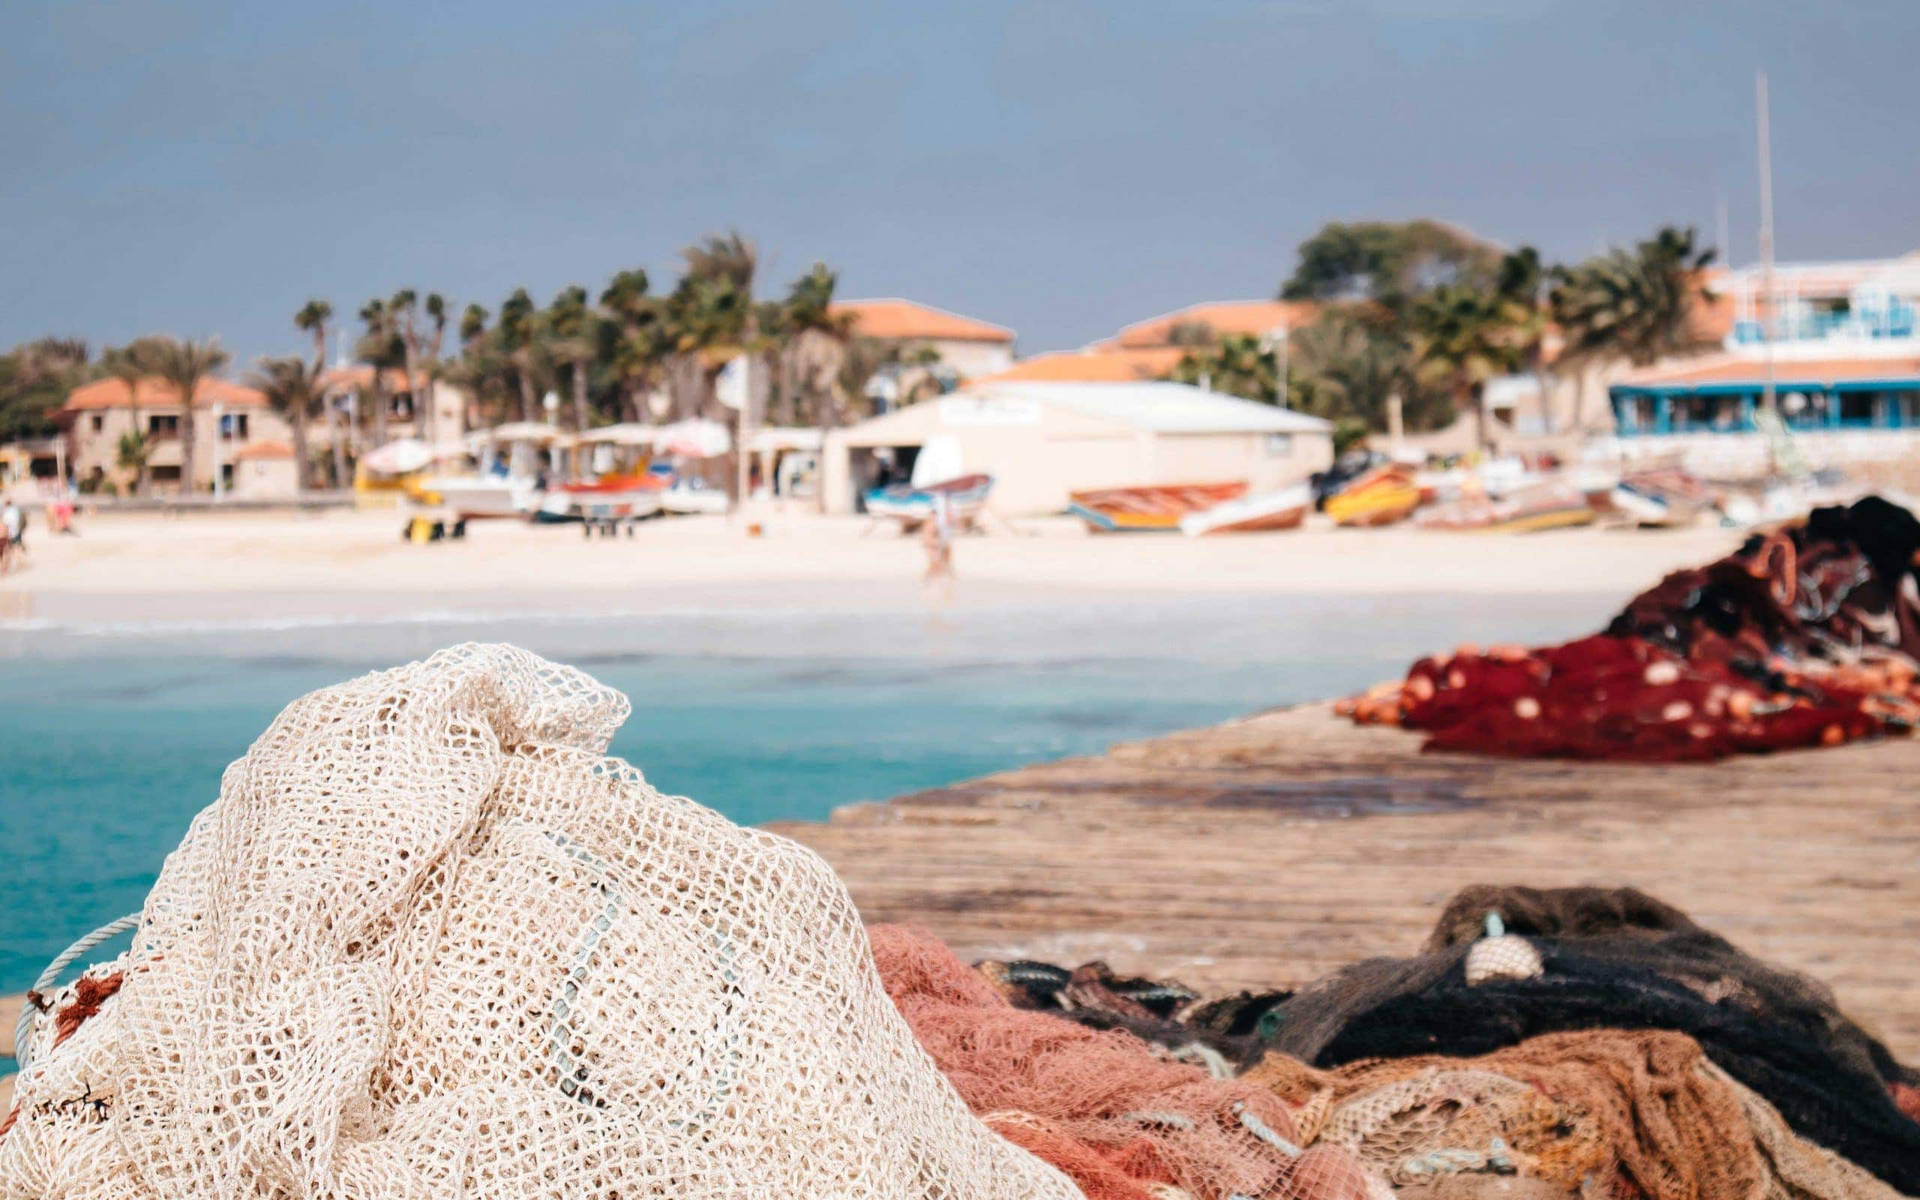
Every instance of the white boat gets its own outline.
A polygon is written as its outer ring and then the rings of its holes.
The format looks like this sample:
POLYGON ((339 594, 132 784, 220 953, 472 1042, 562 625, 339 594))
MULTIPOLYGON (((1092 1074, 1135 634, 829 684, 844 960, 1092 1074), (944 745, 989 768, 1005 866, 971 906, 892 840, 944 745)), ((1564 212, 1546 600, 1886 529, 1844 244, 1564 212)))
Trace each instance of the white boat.
POLYGON ((525 516, 538 509, 542 493, 535 478, 524 476, 505 476, 485 474, 425 476, 416 480, 409 490, 411 496, 421 505, 445 509, 457 519, 472 519, 525 516))
POLYGON ((670 514, 682 515, 705 514, 725 514, 731 505, 725 490, 714 487, 695 477, 681 477, 663 492, 659 493, 659 503, 662 510, 670 514))
POLYGON ((1294 529, 1300 527, 1314 503, 1311 484, 1301 483, 1263 494, 1232 499, 1182 517, 1179 523, 1181 531, 1189 537, 1226 532, 1252 532, 1294 529))

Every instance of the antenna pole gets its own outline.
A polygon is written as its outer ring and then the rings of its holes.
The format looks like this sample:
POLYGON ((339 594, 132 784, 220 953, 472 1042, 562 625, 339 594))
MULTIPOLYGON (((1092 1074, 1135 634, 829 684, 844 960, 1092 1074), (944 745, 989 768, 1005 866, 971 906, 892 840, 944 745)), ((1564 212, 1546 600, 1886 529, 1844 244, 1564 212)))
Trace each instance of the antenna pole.
POLYGON ((1766 314, 1762 322, 1765 368, 1763 409, 1770 414, 1777 412, 1775 372, 1775 339, 1778 329, 1779 315, 1774 270, 1774 226, 1768 83, 1766 73, 1762 70, 1756 73, 1760 202, 1760 231, 1759 236, 1766 314))

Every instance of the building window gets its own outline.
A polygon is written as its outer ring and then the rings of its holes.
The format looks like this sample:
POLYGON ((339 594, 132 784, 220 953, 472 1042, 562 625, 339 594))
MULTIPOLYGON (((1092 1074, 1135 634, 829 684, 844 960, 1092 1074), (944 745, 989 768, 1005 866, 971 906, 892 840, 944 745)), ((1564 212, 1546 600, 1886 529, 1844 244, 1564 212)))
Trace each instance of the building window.
POLYGON ((155 438, 166 438, 178 436, 179 426, 179 417, 175 415, 149 415, 148 420, 148 436, 155 438))
POLYGON ((224 440, 248 440, 248 415, 243 413, 231 413, 220 416, 220 437, 224 440))
POLYGON ((1293 435, 1286 433, 1270 433, 1265 436, 1264 443, 1265 453, 1270 457, 1284 457, 1291 456, 1293 452, 1293 435))
POLYGON ((91 418, 91 431, 97 434, 103 432, 104 426, 104 416, 101 414, 94 414, 91 418))

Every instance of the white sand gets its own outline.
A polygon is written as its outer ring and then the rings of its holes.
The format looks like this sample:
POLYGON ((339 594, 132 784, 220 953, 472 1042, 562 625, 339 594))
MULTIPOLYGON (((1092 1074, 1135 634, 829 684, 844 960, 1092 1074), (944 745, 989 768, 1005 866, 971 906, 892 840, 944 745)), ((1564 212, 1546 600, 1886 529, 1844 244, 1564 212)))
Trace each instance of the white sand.
MULTIPOLYGON (((200 619, 256 613, 267 603, 306 614, 387 615, 421 609, 495 611, 519 604, 586 612, 659 602, 717 610, 773 606, 830 611, 919 601, 924 555, 918 541, 860 519, 770 513, 763 537, 748 538, 742 523, 715 516, 645 522, 631 538, 585 540, 577 526, 538 526, 509 521, 474 524, 464 542, 403 544, 397 512, 311 514, 119 515, 81 519, 79 537, 30 534, 31 557, 0 582, 0 623, 71 616, 110 620, 200 619)), ((956 604, 1086 597, 1302 594, 1372 596, 1409 592, 1491 596, 1630 595, 1675 567, 1707 561, 1737 544, 1739 533, 1711 527, 1662 532, 1579 529, 1520 535, 1442 533, 1406 528, 1343 530, 1317 524, 1295 532, 1188 539, 1178 535, 1087 535, 1076 520, 1044 517, 961 540, 955 549, 956 604)))

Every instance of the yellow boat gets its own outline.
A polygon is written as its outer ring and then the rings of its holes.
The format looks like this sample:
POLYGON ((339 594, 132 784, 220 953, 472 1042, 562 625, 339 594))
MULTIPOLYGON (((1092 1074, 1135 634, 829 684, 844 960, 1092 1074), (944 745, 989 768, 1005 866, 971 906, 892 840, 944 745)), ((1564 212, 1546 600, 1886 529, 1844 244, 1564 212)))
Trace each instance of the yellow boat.
POLYGON ((1421 497, 1411 468, 1391 463, 1375 469, 1357 478, 1325 501, 1324 511, 1338 525, 1368 527, 1395 523, 1408 517, 1420 504, 1421 497))

